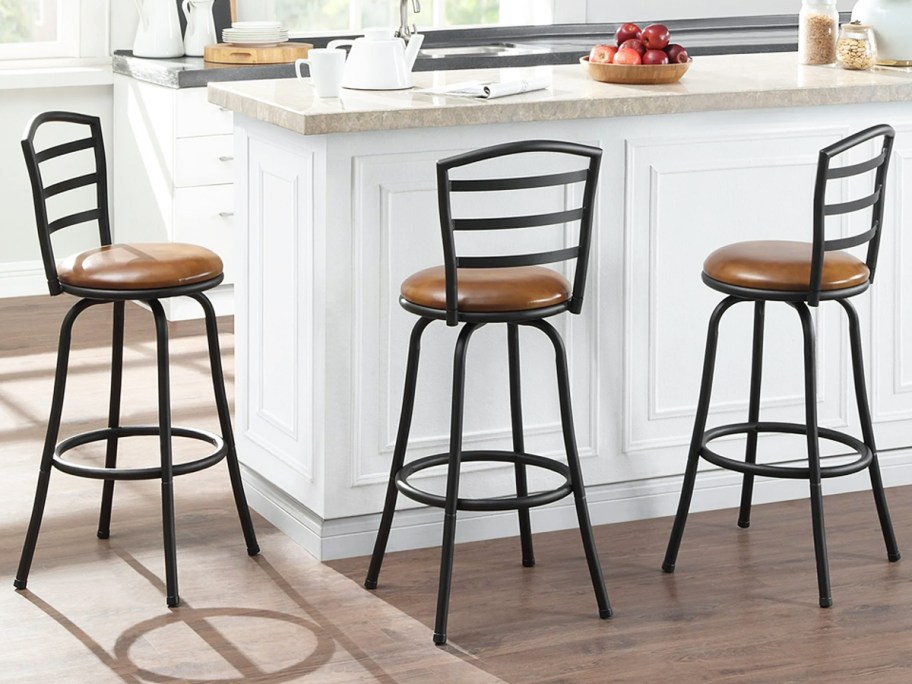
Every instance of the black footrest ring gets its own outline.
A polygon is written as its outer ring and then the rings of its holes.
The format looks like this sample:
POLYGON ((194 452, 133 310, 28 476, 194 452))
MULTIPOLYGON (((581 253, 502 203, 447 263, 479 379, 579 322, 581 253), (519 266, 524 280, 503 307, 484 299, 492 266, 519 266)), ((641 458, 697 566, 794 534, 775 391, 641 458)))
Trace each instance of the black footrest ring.
MULTIPOLYGON (((493 498, 467 499, 457 498, 457 510, 476 511, 489 511, 514 510, 544 505, 561 499, 572 493, 569 467, 563 463, 537 455, 504 451, 464 451, 461 456, 461 462, 501 462, 518 464, 550 470, 564 477, 564 482, 554 489, 521 496, 509 496, 493 498)), ((435 466, 447 465, 450 457, 449 453, 441 453, 415 460, 402 467, 396 475, 395 482, 397 487, 405 496, 424 504, 441 508, 445 507, 445 497, 418 489, 408 482, 408 478, 417 472, 435 466)))
MULTIPOLYGON (((709 449, 707 445, 710 441, 727 435, 769 432, 807 435, 807 426, 803 424, 771 422, 729 424, 715 427, 704 432, 700 453, 700 457, 717 466, 738 472, 776 478, 810 479, 809 467, 798 467, 762 464, 752 464, 725 457, 709 449)), ((821 466, 821 477, 825 478, 842 476, 858 472, 869 466, 873 458, 873 451, 861 441, 851 435, 827 428, 817 427, 819 438, 842 443, 858 453, 859 458, 849 463, 830 466, 821 466)))
MULTIPOLYGON (((162 477, 162 467, 134 468, 110 468, 89 466, 73 463, 62 458, 63 454, 72 449, 89 443, 117 438, 140 436, 160 436, 160 427, 156 425, 146 426, 127 426, 115 428, 105 428, 81 433, 63 440, 57 444, 52 461, 56 468, 68 474, 95 479, 114 480, 134 480, 157 479, 162 477)), ((176 476, 199 471, 214 465, 223 459, 227 453, 226 445, 220 436, 199 429, 171 426, 171 436, 201 440, 215 446, 215 451, 209 455, 192 461, 172 464, 172 474, 176 476)))

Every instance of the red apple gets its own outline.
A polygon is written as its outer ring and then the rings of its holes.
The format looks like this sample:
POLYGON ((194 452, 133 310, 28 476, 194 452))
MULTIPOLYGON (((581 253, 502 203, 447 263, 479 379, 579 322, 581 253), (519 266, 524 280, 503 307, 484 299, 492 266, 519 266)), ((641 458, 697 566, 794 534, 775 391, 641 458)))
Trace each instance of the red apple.
POLYGON ((637 65, 642 64, 642 58, 639 52, 632 48, 622 46, 615 55, 614 60, 614 64, 633 65, 637 65))
POLYGON ((646 52, 646 47, 641 40, 637 39, 629 39, 622 44, 619 48, 628 48, 636 50, 641 56, 646 52))
POLYGON ((687 51, 679 44, 669 44, 664 50, 668 56, 670 63, 684 63, 688 62, 689 58, 687 51))
POLYGON ((669 57, 664 51, 660 50, 650 49, 645 52, 642 57, 642 64, 654 65, 669 64, 669 57))
POLYGON ((649 25, 642 30, 639 39, 643 42, 647 49, 654 49, 659 50, 663 49, 668 45, 670 38, 670 32, 665 24, 656 23, 649 25))
POLYGON ((589 62, 594 63, 612 63, 616 52, 618 51, 618 48, 614 46, 603 44, 599 44, 592 47, 589 56, 589 62))
POLYGON ((640 27, 633 23, 625 23, 620 25, 616 31, 615 36, 617 45, 620 46, 629 39, 638 39, 641 30, 640 27))

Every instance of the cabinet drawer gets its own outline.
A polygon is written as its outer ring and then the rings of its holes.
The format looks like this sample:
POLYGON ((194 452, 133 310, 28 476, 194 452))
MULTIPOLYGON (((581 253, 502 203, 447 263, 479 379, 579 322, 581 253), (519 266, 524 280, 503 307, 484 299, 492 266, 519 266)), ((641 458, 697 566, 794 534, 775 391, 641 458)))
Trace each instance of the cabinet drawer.
POLYGON ((184 187, 233 183, 233 135, 214 135, 201 137, 181 138, 175 141, 175 159, 174 182, 175 187, 184 187))
POLYGON ((233 129, 233 116, 231 111, 210 103, 207 98, 207 89, 202 87, 181 89, 176 94, 175 121, 175 134, 177 138, 185 137, 230 134, 233 129))
POLYGON ((204 246, 219 254, 224 264, 225 283, 234 283, 235 251, 235 224, 233 212, 234 196, 234 184, 226 184, 188 188, 177 188, 174 192, 174 219, 173 240, 177 242, 185 242, 204 246))

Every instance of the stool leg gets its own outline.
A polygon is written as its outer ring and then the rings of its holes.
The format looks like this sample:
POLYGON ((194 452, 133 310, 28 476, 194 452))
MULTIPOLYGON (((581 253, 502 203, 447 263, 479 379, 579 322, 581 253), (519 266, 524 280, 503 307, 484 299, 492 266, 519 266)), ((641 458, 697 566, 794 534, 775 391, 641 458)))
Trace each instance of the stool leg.
POLYGON ((719 324, 722 316, 732 305, 743 300, 730 296, 720 302, 714 310, 710 318, 707 335, 700 391, 689 452, 677 511, 662 567, 663 571, 670 573, 674 570, 692 498, 703 439, 710 404, 718 337, 719 324))
MULTIPOLYGON (((765 302, 761 300, 755 302, 752 354, 751 380, 748 419, 749 423, 756 424, 759 420, 761 380, 762 373, 765 302)), ((742 494, 738 524, 742 528, 748 528, 750 524, 751 505, 754 477, 753 473, 745 473, 742 482, 742 494)), ((752 464, 756 463, 758 435, 757 429, 747 433, 747 440, 745 456, 746 463, 752 464)))
POLYGON ((392 460, 385 501, 380 524, 364 586, 369 589, 375 589, 388 541, 398 495, 398 490, 395 483, 396 477, 404 463, 414 406, 420 353, 420 343, 423 332, 434 319, 422 318, 416 322, 411 334, 407 363, 404 392, 397 437, 392 460))
POLYGON ((878 516, 888 555, 889 561, 898 561, 900 556, 883 487, 874 438, 872 421, 867 396, 863 362, 860 329, 857 312, 849 300, 839 300, 848 317, 852 356, 855 392, 864 441, 871 450, 873 456, 869 469, 869 473, 878 516))
POLYGON ((94 303, 87 300, 80 300, 69 311, 64 318, 59 336, 57 361, 50 413, 39 469, 39 474, 31 516, 14 584, 17 589, 26 589, 27 582, 45 507, 54 452, 58 437, 63 408, 73 325, 79 314, 94 303))
POLYGON ((445 645, 447 638, 446 633, 454 551, 460 468, 462 449, 462 430, 463 426, 466 354, 471 334, 484 324, 466 323, 461 331, 457 340, 454 357, 449 456, 447 475, 440 571, 434 634, 433 640, 436 645, 445 645))
POLYGON ((599 611, 599 617, 603 619, 611 617, 612 613, 605 586, 588 512, 585 491, 575 435, 570 396, 569 377, 566 354, 562 338, 556 329, 549 323, 542 319, 528 324, 543 331, 550 339, 555 351, 555 355, 562 428, 580 531, 599 611))
POLYGON ((832 603, 825 534, 816 403, 816 346, 814 324, 807 306, 802 302, 789 302, 798 313, 801 320, 804 343, 804 370, 806 419, 810 494, 813 532, 818 581, 819 603, 821 607, 830 607, 832 603))
POLYGON ((158 386, 158 402, 161 472, 162 521, 164 547, 167 606, 176 607, 180 603, 177 578, 176 543, 173 490, 172 442, 170 394, 169 351, 167 322, 162 306, 157 300, 149 300, 148 303, 152 311, 156 327, 158 386))
MULTIPOLYGON (((512 323, 507 325, 508 335, 509 374, 510 382, 510 396, 513 448, 515 453, 524 453, 524 445, 521 390, 521 379, 519 349, 519 335, 518 324, 512 323)), ((535 563, 532 542, 530 514, 529 508, 519 508, 518 511, 523 567, 533 567, 535 563)), ((515 477, 517 496, 528 496, 528 489, 525 464, 515 463, 515 477)))
POLYGON ((226 460, 235 503, 245 539, 248 555, 254 556, 260 553, 243 485, 225 388, 216 317, 211 301, 202 292, 192 295, 200 304, 204 311, 206 324, 208 347, 212 380, 221 433, 227 449, 226 460))
MULTIPOLYGON (((120 419, 123 361, 124 329, 124 312, 125 302, 119 301, 113 303, 112 356, 108 427, 113 430, 120 427, 120 419)), ((113 493, 115 480, 109 479, 104 481, 97 534, 98 539, 108 539, 110 534, 110 523, 112 508, 113 493)), ((116 467, 117 457, 118 439, 115 435, 107 440, 105 463, 105 468, 112 469, 116 467)))

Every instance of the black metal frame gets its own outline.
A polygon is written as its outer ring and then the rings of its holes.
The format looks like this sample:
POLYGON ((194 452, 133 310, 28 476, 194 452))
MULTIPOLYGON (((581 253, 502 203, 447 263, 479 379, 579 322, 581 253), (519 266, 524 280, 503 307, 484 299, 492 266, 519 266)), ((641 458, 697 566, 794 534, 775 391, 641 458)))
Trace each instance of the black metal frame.
POLYGON ((573 493, 582 540, 601 619, 612 615, 591 528, 573 424, 566 353, 560 334, 544 318, 566 311, 578 314, 581 310, 587 267, 595 193, 601 149, 559 141, 521 141, 481 149, 438 162, 438 194, 445 262, 447 304, 445 310, 420 306, 401 298, 402 307, 420 317, 411 333, 401 414, 382 516, 365 585, 369 589, 375 589, 387 545, 399 492, 416 501, 445 509, 437 608, 433 641, 439 645, 445 644, 455 539, 456 515, 459 510, 491 511, 508 510, 518 511, 523 566, 535 566, 529 508, 552 503, 573 493), (511 418, 513 451, 462 451, 462 437, 466 355, 473 332, 487 323, 507 323, 511 418), (560 261, 577 258, 572 295, 566 303, 534 310, 481 313, 458 310, 458 268, 498 268, 560 261), (422 335, 433 320, 445 320, 448 326, 463 323, 455 348, 449 451, 404 464, 414 406, 422 335), (524 451, 518 331, 521 325, 541 330, 554 346, 562 429, 568 465, 524 451), (494 192, 562 185, 585 182, 581 209, 535 216, 461 219, 452 217, 450 192, 494 192), (534 254, 487 257, 457 257, 454 230, 490 230, 561 223, 573 220, 580 221, 579 244, 574 248, 534 254), (586 158, 587 168, 577 172, 503 179, 451 180, 449 170, 498 157, 529 152, 547 152, 586 158), (514 463, 516 496, 475 499, 459 498, 460 463, 476 461, 514 463), (420 490, 408 481, 419 470, 447 464, 446 493, 443 497, 420 490), (564 483, 550 490, 529 494, 525 467, 544 468, 564 476, 564 483))
POLYGON ((259 550, 243 487, 224 384, 215 311, 204 292, 221 283, 223 275, 196 284, 150 290, 103 290, 75 287, 59 281, 50 234, 66 227, 94 220, 98 223, 100 245, 111 245, 112 239, 108 214, 105 157, 99 118, 70 112, 49 112, 36 116, 29 125, 22 146, 31 182, 40 244, 50 295, 65 293, 80 297, 64 318, 60 332, 53 395, 33 508, 14 585, 18 589, 26 588, 44 510, 52 467, 71 475, 104 480, 97 536, 101 539, 109 538, 114 482, 118 480, 161 479, 162 518, 166 579, 167 606, 179 606, 172 477, 209 468, 225 458, 248 553, 255 556, 259 550), (212 382, 221 436, 197 429, 175 426, 171 424, 168 337, 167 321, 160 299, 183 295, 198 301, 204 312, 212 382), (62 417, 73 324, 84 311, 99 304, 113 304, 111 383, 107 427, 77 434, 57 442, 62 417), (144 302, 151 310, 156 327, 159 425, 125 426, 120 424, 121 395, 123 374, 124 308, 127 300, 144 302), (94 150, 95 172, 45 187, 39 167, 42 161, 86 149, 94 150), (159 435, 160 465, 154 468, 117 468, 118 445, 120 438, 159 435), (97 207, 49 222, 46 199, 63 192, 95 183, 97 207), (46 123, 62 123, 89 126, 89 136, 36 152, 34 141, 38 129, 46 123), (211 454, 185 463, 172 463, 172 437, 190 438, 207 442, 215 448, 211 454), (104 467, 87 466, 64 460, 63 455, 73 448, 96 441, 107 441, 104 467))
POLYGON ((843 476, 868 468, 878 517, 890 562, 900 558, 881 479, 865 383, 858 316, 849 298, 867 290, 873 279, 879 248, 886 176, 895 132, 889 125, 877 125, 859 132, 820 151, 814 199, 814 224, 810 282, 806 292, 786 292, 735 287, 703 275, 705 284, 728 295, 718 304, 710 317, 699 399, 680 499, 662 568, 673 573, 687 519, 700 457, 717 466, 744 473, 738 527, 749 528, 754 476, 803 479, 809 480, 811 509, 820 607, 832 606, 824 524, 822 478, 843 476), (760 421, 759 417, 765 311, 765 301, 784 301, 797 311, 803 332, 805 401, 805 424, 760 421), (825 300, 836 300, 848 317, 856 400, 862 431, 862 441, 848 434, 818 426, 816 400, 816 336, 809 308, 825 300), (751 383, 747 422, 706 429, 714 372, 720 318, 734 305, 750 301, 754 306, 751 383), (835 290, 821 290, 824 254, 828 251, 844 249, 868 243, 866 262, 870 274, 867 281, 857 286, 835 290), (757 439, 761 432, 805 434, 807 443, 807 467, 757 464, 757 439), (874 171, 873 193, 861 199, 840 204, 826 204, 827 182, 874 171), (825 239, 825 217, 863 210, 872 207, 871 228, 857 235, 835 240, 825 239), (821 466, 819 446, 820 438, 843 443, 859 455, 857 459, 839 466, 821 466), (711 450, 707 444, 721 436, 747 433, 747 442, 744 461, 726 458, 711 450), (832 161, 857 146, 882 137, 880 154, 864 162, 832 168, 832 161))

